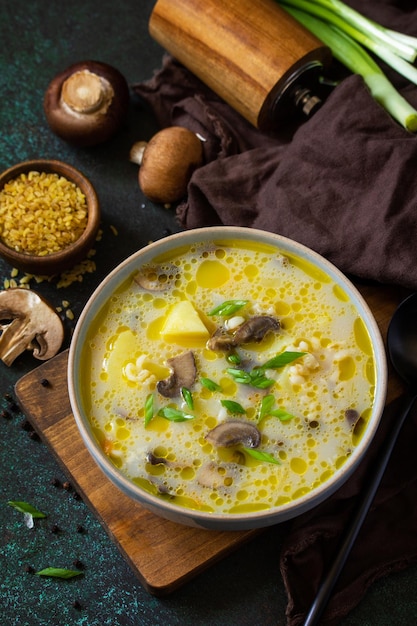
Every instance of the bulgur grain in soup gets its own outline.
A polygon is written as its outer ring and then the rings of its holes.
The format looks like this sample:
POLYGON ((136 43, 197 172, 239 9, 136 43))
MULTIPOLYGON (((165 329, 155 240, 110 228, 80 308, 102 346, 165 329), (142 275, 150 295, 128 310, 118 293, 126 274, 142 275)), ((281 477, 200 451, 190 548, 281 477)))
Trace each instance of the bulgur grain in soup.
POLYGON ((30 171, 8 181, 0 192, 0 236, 4 244, 18 252, 40 256, 45 256, 63 249, 75 242, 83 233, 87 225, 88 214, 86 197, 77 185, 63 176, 54 173, 30 171))
POLYGON ((81 378, 84 382, 83 402, 97 438, 105 453, 121 471, 143 488, 186 507, 217 513, 243 513, 268 509, 294 500, 327 481, 349 456, 361 437, 374 402, 375 366, 369 335, 352 301, 332 279, 305 260, 290 254, 278 254, 276 248, 247 241, 223 241, 197 244, 175 250, 170 256, 161 256, 135 274, 116 290, 97 318, 83 350, 81 378))

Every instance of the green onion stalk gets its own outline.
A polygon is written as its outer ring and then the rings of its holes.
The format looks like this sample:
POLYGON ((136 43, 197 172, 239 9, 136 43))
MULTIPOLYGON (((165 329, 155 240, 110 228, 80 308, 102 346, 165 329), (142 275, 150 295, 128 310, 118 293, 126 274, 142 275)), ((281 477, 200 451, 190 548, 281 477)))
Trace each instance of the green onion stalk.
POLYGON ((363 47, 367 47, 372 52, 409 80, 417 84, 417 70, 411 63, 417 55, 417 39, 385 28, 362 16, 339 0, 280 0, 280 5, 297 20, 332 50, 333 56, 343 64, 353 73, 361 75, 373 98, 401 125, 410 132, 417 133, 417 111, 396 89, 373 58, 363 47))
POLYGON ((417 59, 417 38, 386 28, 351 8, 340 0, 283 0, 283 3, 315 15, 321 19, 332 22, 347 34, 372 49, 381 45, 396 55, 412 63, 417 59))

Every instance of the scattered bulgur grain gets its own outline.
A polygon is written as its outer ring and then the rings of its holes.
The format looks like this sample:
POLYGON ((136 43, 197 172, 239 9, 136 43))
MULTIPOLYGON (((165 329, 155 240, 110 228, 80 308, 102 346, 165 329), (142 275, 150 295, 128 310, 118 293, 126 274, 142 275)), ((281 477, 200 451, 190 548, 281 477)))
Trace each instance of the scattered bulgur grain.
POLYGON ((74 314, 71 309, 67 309, 65 314, 66 314, 67 319, 72 320, 74 320, 74 314))
POLYGON ((93 273, 96 269, 96 264, 90 259, 86 259, 80 263, 70 270, 61 274, 60 279, 57 284, 58 288, 70 286, 74 282, 82 282, 84 273, 93 273))
POLYGON ((119 235, 118 234, 118 232, 115 226, 114 225, 110 225, 110 228, 115 236, 119 235))
POLYGON ((8 181, 0 192, 0 236, 5 244, 17 251, 43 256, 59 251, 77 240, 85 229, 87 224, 87 204, 85 196, 76 184, 57 174, 51 173, 31 171, 8 181))

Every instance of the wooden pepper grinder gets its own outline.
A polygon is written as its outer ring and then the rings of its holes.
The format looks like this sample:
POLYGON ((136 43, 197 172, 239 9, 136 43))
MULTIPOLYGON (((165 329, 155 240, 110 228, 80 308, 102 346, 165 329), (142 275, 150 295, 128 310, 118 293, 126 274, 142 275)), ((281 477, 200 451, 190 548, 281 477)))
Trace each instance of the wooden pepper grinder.
POLYGON ((331 62, 331 50, 321 42, 272 0, 158 0, 150 17, 149 30, 152 37, 231 106, 256 127, 264 131, 275 128, 296 111, 297 105, 308 116, 320 103, 313 93, 321 72, 331 62))

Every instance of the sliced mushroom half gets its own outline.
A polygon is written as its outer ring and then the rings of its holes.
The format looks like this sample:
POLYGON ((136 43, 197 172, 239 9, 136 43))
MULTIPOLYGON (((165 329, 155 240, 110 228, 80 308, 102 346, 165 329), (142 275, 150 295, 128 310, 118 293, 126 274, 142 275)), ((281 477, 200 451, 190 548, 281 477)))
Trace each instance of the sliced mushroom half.
POLYGON ((217 329, 207 343, 207 347, 214 351, 228 351, 241 345, 253 342, 257 343, 261 342, 268 333, 272 331, 278 331, 280 328, 280 321, 273 316, 263 315, 251 317, 237 328, 233 334, 229 334, 223 329, 217 329))
POLYGON ((207 433, 205 437, 207 441, 218 447, 229 447, 240 444, 250 448, 255 448, 259 446, 261 442, 261 434, 256 426, 248 422, 240 420, 229 420, 218 425, 213 429, 207 433))
POLYGON ((272 331, 278 331, 280 327, 280 321, 272 316, 261 315, 259 316, 254 316, 239 326, 234 334, 234 340, 236 345, 246 344, 252 342, 261 342, 267 334, 272 331))
POLYGON ((159 381, 157 384, 157 389, 159 393, 165 397, 171 398, 179 396, 182 388, 190 389, 195 381, 197 372, 194 355, 192 351, 188 351, 180 355, 167 360, 167 364, 171 370, 171 375, 167 379, 159 381))
POLYGON ((46 360, 56 355, 62 344, 64 337, 64 329, 63 324, 57 312, 48 302, 33 290, 14 288, 0 292, 0 328, 2 332, 0 339, 0 359, 9 367, 17 357, 26 350, 32 350, 34 357, 40 360, 46 360))

